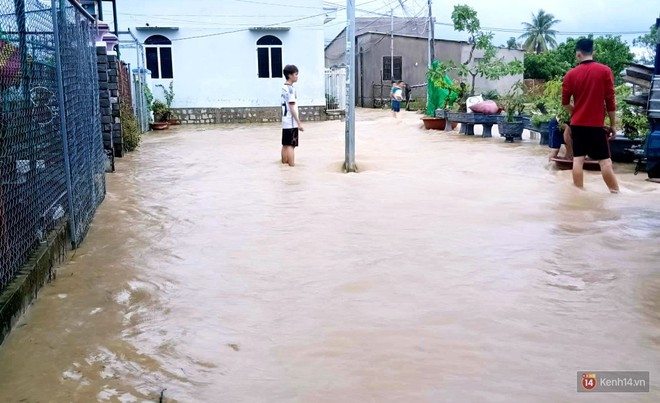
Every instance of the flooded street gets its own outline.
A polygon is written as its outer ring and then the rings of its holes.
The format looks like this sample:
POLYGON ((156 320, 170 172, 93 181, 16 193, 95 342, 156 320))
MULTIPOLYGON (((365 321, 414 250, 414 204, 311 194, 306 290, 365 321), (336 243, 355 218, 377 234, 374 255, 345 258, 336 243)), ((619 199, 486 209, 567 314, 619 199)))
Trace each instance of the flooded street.
POLYGON ((357 174, 343 174, 344 126, 341 122, 307 123, 293 169, 279 164, 279 125, 181 127, 146 137, 139 151, 117 162, 117 172, 108 176, 108 193, 82 246, 58 272, 57 280, 44 288, 39 298, 0 349, 0 402, 138 402, 163 400, 175 402, 566 402, 571 401, 658 402, 660 393, 660 185, 644 182, 646 174, 632 175, 633 165, 615 165, 623 193, 610 196, 598 172, 585 174, 586 193, 573 188, 570 171, 557 171, 546 165, 548 148, 534 140, 508 145, 500 138, 485 139, 423 130, 417 114, 405 113, 397 122, 384 110, 360 110, 357 121, 357 174), (577 370, 634 370, 651 372, 650 394, 600 394, 597 398, 575 393, 577 370))

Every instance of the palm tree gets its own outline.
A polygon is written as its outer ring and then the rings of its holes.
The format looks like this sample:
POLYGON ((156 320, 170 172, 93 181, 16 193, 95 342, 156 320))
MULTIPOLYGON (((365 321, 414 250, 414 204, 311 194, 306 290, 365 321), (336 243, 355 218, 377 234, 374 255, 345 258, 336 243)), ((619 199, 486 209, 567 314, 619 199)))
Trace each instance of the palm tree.
POLYGON ((525 27, 526 32, 519 37, 521 39, 525 39, 523 46, 525 49, 531 52, 540 53, 548 50, 548 48, 554 48, 557 44, 555 37, 557 31, 552 29, 552 26, 560 22, 554 15, 546 13, 544 10, 540 9, 537 15, 532 14, 532 23, 524 22, 522 23, 525 27))

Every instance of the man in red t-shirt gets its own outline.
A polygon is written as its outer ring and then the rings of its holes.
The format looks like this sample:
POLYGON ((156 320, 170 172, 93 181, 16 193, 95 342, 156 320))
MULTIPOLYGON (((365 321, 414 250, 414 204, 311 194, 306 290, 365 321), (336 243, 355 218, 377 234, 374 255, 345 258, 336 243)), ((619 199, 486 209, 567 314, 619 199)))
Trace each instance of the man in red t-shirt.
POLYGON ((598 161, 604 181, 612 193, 618 193, 619 189, 609 152, 608 137, 616 135, 615 120, 615 111, 616 107, 613 76, 611 68, 593 61, 593 41, 589 39, 582 39, 577 42, 576 49, 576 56, 580 64, 568 72, 564 79, 562 89, 562 104, 571 114, 571 135, 574 152, 573 167, 573 182, 579 188, 583 188, 583 165, 586 156, 598 161), (609 116, 610 122, 610 128, 604 127, 605 110, 609 116), (569 103, 573 97, 573 104, 569 103))

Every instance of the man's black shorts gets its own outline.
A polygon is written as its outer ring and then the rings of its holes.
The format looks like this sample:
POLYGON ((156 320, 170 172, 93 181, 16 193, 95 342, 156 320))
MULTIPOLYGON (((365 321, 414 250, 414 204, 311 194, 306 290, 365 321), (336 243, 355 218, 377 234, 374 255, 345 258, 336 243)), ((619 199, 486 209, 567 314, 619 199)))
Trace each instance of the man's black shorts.
POLYGON ((282 145, 285 146, 289 146, 298 147, 299 143, 299 138, 298 134, 299 130, 298 128, 293 128, 291 129, 282 129, 282 145))
POLYGON ((598 161, 610 158, 610 153, 608 141, 608 132, 602 127, 571 126, 571 136, 574 156, 579 157, 588 156, 592 159, 598 161))

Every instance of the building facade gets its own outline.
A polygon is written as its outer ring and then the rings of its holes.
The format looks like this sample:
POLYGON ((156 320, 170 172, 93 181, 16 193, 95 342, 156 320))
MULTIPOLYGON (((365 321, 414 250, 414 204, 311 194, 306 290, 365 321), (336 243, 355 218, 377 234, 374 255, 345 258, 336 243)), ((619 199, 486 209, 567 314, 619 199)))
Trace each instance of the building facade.
MULTIPOLYGON (((418 19, 394 18, 394 32, 392 36, 390 19, 367 19, 356 20, 356 46, 355 77, 357 85, 356 103, 360 106, 370 107, 380 104, 379 99, 389 99, 389 90, 392 80, 402 80, 411 86, 420 86, 415 92, 417 98, 426 98, 426 77, 428 62, 428 41, 424 23, 418 19), (376 28, 383 30, 378 32, 370 30, 376 28), (392 47, 395 56, 392 61, 392 47)), ((471 45, 464 41, 436 39, 434 43, 435 58, 441 62, 450 61, 459 64, 465 61, 469 56, 471 45)), ((343 31, 325 47, 325 66, 329 68, 345 64, 345 31, 343 31)), ((501 94, 506 93, 514 83, 524 78, 520 75, 508 76, 496 81, 488 80, 482 77, 477 77, 475 84, 477 94, 484 91, 496 90, 501 94)), ((517 59, 524 61, 524 52, 519 50, 499 49, 497 56, 509 61, 517 59)), ((475 51, 473 63, 481 57, 483 52, 475 51)), ((471 78, 466 79, 471 85, 471 78)))
POLYGON ((163 91, 159 84, 167 88, 172 81, 175 95, 172 106, 183 122, 200 123, 212 123, 226 121, 273 121, 279 119, 280 90, 284 80, 282 69, 285 64, 295 64, 300 70, 300 80, 298 84, 299 101, 307 120, 317 118, 325 103, 323 45, 323 24, 325 17, 322 0, 307 0, 302 7, 294 6, 290 0, 271 0, 262 3, 237 0, 197 0, 183 4, 175 0, 161 0, 156 3, 130 0, 117 0, 117 23, 119 32, 130 31, 145 48, 142 55, 129 51, 122 54, 122 59, 137 66, 137 57, 142 57, 151 73, 151 89, 156 99, 164 100, 163 91))

